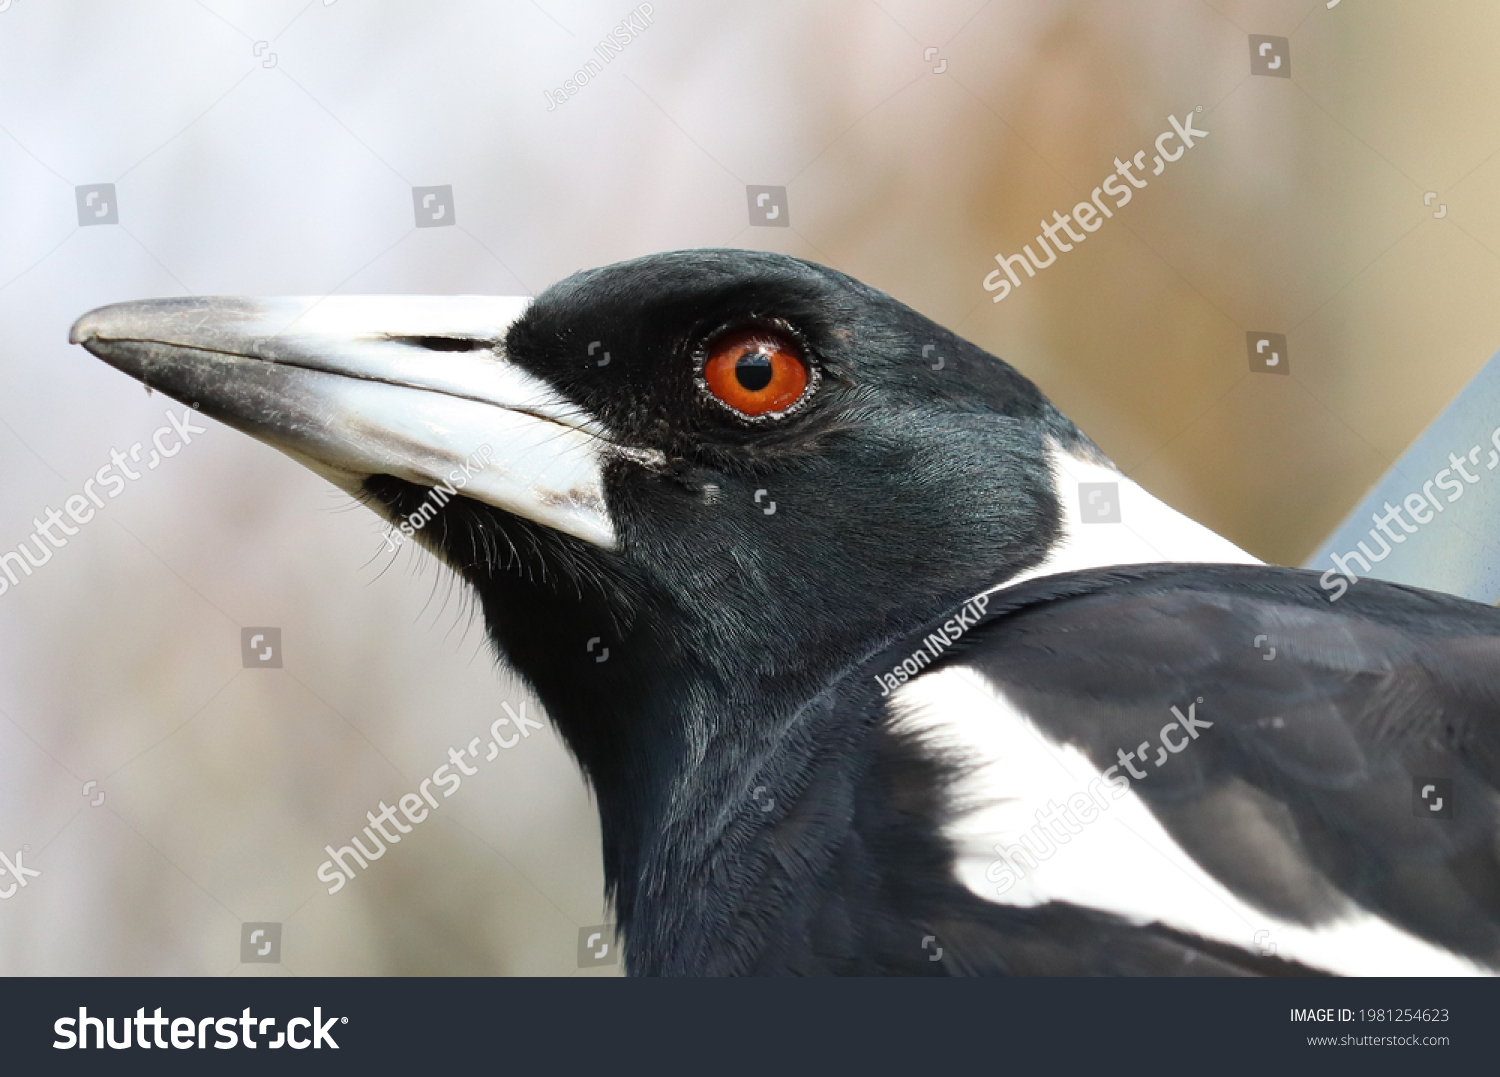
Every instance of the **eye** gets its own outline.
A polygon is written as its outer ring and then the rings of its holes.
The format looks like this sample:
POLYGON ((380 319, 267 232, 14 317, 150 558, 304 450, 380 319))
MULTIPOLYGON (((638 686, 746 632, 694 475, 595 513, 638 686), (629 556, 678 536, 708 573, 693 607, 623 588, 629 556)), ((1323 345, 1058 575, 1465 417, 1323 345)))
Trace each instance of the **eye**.
POLYGON ((754 418, 783 413, 806 397, 813 378, 796 341, 789 335, 764 327, 751 327, 722 334, 710 343, 702 369, 702 381, 705 388, 717 401, 743 417, 754 418))

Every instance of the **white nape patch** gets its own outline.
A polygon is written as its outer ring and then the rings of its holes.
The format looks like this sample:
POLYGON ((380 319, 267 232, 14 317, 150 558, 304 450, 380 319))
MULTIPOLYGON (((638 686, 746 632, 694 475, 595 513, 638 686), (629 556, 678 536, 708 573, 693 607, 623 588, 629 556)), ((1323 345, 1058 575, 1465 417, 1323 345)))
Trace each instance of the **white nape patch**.
POLYGON ((1133 790, 1114 788, 1079 749, 1049 740, 1039 727, 970 667, 952 666, 916 678, 894 693, 895 729, 918 734, 928 743, 976 766, 952 792, 963 813, 944 832, 956 849, 956 876, 976 896, 996 904, 1030 907, 1058 901, 1114 914, 1140 926, 1152 922, 1265 956, 1273 956, 1344 975, 1489 975, 1481 966, 1401 930, 1351 902, 1344 918, 1312 928, 1268 916, 1245 902, 1210 875, 1179 846, 1133 790), (1051 808, 1069 807, 1071 823, 1051 808))
POLYGON ((1051 468, 1062 513, 1062 533, 1042 563, 1002 583, 995 591, 1038 577, 1102 567, 1165 562, 1255 564, 1263 563, 1216 533, 1171 508, 1114 468, 1091 462, 1053 446, 1051 450, 1051 468), (1081 484, 1116 484, 1117 501, 1108 491, 1081 486, 1081 484), (1092 518, 1102 516, 1119 522, 1101 522, 1092 518), (1091 518, 1085 519, 1086 506, 1091 518))

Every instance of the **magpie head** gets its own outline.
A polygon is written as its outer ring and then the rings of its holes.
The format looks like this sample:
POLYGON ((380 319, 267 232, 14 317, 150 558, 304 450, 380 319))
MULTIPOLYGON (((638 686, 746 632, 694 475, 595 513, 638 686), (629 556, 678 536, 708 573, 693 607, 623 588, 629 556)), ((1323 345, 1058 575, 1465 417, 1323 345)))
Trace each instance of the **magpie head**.
POLYGON ((287 451, 362 498, 453 566, 475 587, 500 650, 535 687, 605 800, 642 797, 621 773, 671 770, 715 738, 743 736, 807 699, 835 672, 1041 558, 1060 526, 1048 446, 1088 449, 1084 438, 1014 369, 882 293, 828 268, 770 253, 707 250, 658 255, 574 274, 534 300, 378 297, 150 300, 100 309, 78 320, 72 339, 138 379, 287 451))
POLYGON ((703 251, 657 256, 577 274, 544 293, 508 333, 505 354, 602 425, 610 442, 631 452, 605 464, 606 503, 618 547, 612 554, 666 601, 717 610, 747 644, 768 657, 780 650, 775 641, 812 646, 850 621, 896 624, 916 606, 943 601, 1030 561, 1049 538, 1051 484, 1045 467, 1045 438, 1074 435, 1034 387, 1011 368, 885 295, 835 271, 779 255, 739 251, 703 251))

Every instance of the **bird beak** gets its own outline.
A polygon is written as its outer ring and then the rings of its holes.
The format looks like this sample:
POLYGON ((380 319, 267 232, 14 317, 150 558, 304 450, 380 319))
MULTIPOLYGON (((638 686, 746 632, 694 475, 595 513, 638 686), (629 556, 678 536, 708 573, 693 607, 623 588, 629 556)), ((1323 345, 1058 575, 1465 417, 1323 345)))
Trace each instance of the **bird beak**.
POLYGON ((603 491, 602 466, 612 447, 603 430, 578 407, 504 357, 504 335, 531 300, 511 297, 328 296, 271 298, 205 297, 145 300, 102 307, 78 319, 69 340, 149 386, 276 447, 354 494, 369 475, 386 474, 427 486, 454 485, 454 475, 467 476, 462 494, 609 549, 617 544, 603 491), (475 459, 488 462, 474 474, 475 459))

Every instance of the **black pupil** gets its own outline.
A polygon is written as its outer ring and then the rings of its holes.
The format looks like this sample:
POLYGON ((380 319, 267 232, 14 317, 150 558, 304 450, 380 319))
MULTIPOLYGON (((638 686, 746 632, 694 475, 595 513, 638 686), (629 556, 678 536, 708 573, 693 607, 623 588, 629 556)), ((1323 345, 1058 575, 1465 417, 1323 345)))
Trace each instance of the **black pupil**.
POLYGON ((736 362, 735 373, 738 382, 746 390, 756 392, 764 389, 770 384, 772 377, 771 358, 761 350, 745 352, 736 362))

